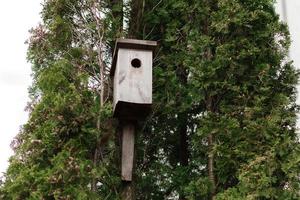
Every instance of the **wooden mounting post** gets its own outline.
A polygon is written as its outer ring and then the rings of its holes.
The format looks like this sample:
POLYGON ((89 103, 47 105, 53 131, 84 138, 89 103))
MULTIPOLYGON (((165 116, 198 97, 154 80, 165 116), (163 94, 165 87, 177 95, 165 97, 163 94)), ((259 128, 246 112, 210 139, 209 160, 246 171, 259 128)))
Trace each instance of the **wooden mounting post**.
POLYGON ((153 56, 157 43, 155 41, 127 39, 117 39, 112 62, 111 72, 110 74, 113 80, 113 109, 114 117, 118 118, 121 125, 122 137, 121 177, 123 184, 122 200, 134 200, 133 174, 134 162, 135 127, 135 122, 142 121, 150 114, 152 102, 152 74, 153 56))
POLYGON ((121 197, 122 195, 122 200, 134 200, 134 190, 133 183, 131 182, 123 182, 123 187, 121 197))
POLYGON ((135 124, 132 122, 124 122, 126 123, 122 123, 122 156, 121 160, 122 164, 121 171, 121 178, 123 182, 122 196, 122 200, 133 200, 134 198, 133 177, 134 157, 134 153, 135 135, 135 124))
POLYGON ((122 163, 121 176, 123 181, 132 181, 132 177, 134 156, 134 152, 135 134, 135 127, 134 123, 126 122, 128 123, 124 123, 122 129, 122 163))

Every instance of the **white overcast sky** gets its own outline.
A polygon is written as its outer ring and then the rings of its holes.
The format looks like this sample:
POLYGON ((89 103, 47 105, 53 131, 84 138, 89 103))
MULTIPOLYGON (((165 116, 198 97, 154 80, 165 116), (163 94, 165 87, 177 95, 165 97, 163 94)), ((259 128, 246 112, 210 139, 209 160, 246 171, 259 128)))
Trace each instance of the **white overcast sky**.
POLYGON ((26 51, 27 47, 24 43, 29 35, 28 30, 32 27, 36 26, 40 20, 39 13, 41 10, 41 0, 0 0, 0 95, 0 174, 6 170, 7 166, 7 161, 12 152, 10 148, 10 143, 14 136, 18 133, 20 126, 26 122, 27 118, 27 114, 24 109, 28 100, 28 93, 27 89, 31 82, 30 73, 31 75, 31 66, 26 61, 26 51))
MULTIPOLYGON (((27 89, 31 83, 31 66, 26 61, 26 52, 27 46, 23 43, 29 36, 28 31, 31 27, 35 27, 40 21, 39 14, 41 10, 41 0, 1 0, 0 3, 0 95, 0 152, 0 174, 6 170, 7 166, 7 160, 13 153, 10 147, 10 143, 14 136, 18 133, 20 126, 26 122, 28 116, 24 109, 28 100, 28 93, 27 89)), ((300 17, 300 0, 286 0, 287 4, 288 20, 293 42, 290 55, 295 62, 295 66, 300 67, 300 58, 299 54, 300 46, 300 25, 299 21, 300 17)), ((277 10, 280 14, 281 12, 280 3, 277 10)))

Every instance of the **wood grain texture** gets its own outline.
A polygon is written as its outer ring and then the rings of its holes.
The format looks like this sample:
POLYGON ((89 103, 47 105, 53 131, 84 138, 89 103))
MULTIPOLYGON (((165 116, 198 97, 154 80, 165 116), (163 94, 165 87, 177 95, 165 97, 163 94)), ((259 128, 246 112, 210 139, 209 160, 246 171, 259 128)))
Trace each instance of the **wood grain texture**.
POLYGON ((115 103, 118 101, 122 101, 132 103, 152 104, 152 51, 136 50, 120 49, 114 81, 114 97, 115 103), (131 66, 131 61, 134 59, 139 59, 141 62, 141 67, 137 68, 131 66))
MULTIPOLYGON (((146 105, 145 108, 149 108, 152 103, 152 58, 153 54, 152 51, 142 50, 119 49, 118 57, 114 79, 114 90, 113 94, 114 98, 113 109, 114 107, 114 113, 116 113, 119 115, 129 114, 130 113, 125 113, 121 110, 116 110, 118 102, 124 102, 128 103, 133 104, 131 107, 134 107, 134 104, 146 105), (137 59, 141 61, 141 67, 137 68, 133 67, 131 63, 133 59, 137 59)), ((139 119, 139 116, 131 116, 131 118, 139 119)), ((147 110, 143 109, 140 110, 147 113, 147 110)), ((141 106, 137 105, 137 109, 141 106)))
POLYGON ((124 181, 132 181, 133 165, 134 157, 134 153, 135 133, 135 128, 134 124, 128 123, 123 125, 122 142, 122 160, 121 179, 124 181))

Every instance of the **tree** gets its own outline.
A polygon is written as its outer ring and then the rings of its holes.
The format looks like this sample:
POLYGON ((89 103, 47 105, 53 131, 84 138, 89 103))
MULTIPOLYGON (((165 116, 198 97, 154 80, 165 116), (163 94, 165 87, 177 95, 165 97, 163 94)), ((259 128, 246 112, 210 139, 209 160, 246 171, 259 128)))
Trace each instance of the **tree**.
POLYGON ((108 73, 115 38, 122 36, 133 38, 156 40, 160 44, 155 58, 154 79, 154 102, 152 115, 144 122, 139 124, 139 132, 136 144, 135 197, 142 200, 181 199, 299 199, 300 147, 296 131, 296 115, 298 108, 295 102, 298 73, 287 59, 287 52, 290 41, 287 27, 279 21, 272 0, 164 0, 103 1, 46 0, 42 14, 44 22, 33 30, 29 43, 28 59, 33 63, 33 75, 34 81, 31 91, 32 100, 29 105, 30 119, 13 142, 15 152, 0 191, 3 199, 119 199, 121 185, 119 174, 119 137, 116 122, 111 119, 111 87, 108 73))
MULTIPOLYGON (((180 198, 199 199, 221 198, 226 199, 298 199, 299 169, 295 158, 299 151, 299 142, 295 129, 297 106, 295 102, 295 85, 298 79, 298 73, 286 59, 289 37, 286 27, 280 23, 274 10, 273 1, 180 1, 148 1, 144 4, 149 5, 149 11, 145 10, 144 21, 141 26, 140 38, 152 39, 160 41, 161 47, 155 72, 155 96, 157 104, 150 126, 153 132, 150 137, 153 143, 158 145, 149 151, 154 154, 146 168, 149 174, 161 174, 149 183, 157 183, 157 191, 147 199, 173 198, 178 194, 180 198), (188 143, 188 168, 181 163, 179 156, 185 153, 183 146, 188 143), (187 137, 181 137, 181 124, 186 124, 187 137), (286 163, 293 163, 293 171, 285 171, 286 163), (181 112, 185 114, 188 120, 181 116, 181 112), (162 193, 159 197, 153 196, 162 193)), ((146 184, 140 191, 153 187, 146 184)))
POLYGON ((31 101, 28 106, 30 113, 30 118, 11 145, 15 150, 15 154, 10 161, 10 165, 5 178, 2 199, 117 199, 120 181, 118 177, 118 166, 115 162, 118 157, 117 147, 113 140, 114 136, 113 123, 111 116, 111 96, 108 64, 112 49, 112 42, 120 30, 117 13, 120 8, 117 1, 102 1, 101 4, 97 1, 57 0, 59 1, 45 1, 42 13, 43 23, 31 30, 31 36, 28 41, 29 46, 28 53, 28 59, 33 63, 33 76, 34 82, 30 91, 31 101), (111 26, 111 22, 115 22, 111 28, 105 28, 111 26))

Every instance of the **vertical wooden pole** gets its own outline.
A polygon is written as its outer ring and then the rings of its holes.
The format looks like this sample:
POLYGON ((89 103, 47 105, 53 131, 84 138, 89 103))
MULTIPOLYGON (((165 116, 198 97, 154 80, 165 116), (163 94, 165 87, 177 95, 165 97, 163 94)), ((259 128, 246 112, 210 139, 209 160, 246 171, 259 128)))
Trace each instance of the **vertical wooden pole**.
POLYGON ((134 200, 134 190, 133 183, 131 182, 125 182, 124 180, 123 185, 122 196, 122 200, 134 200))
POLYGON ((132 181, 133 162, 134 160, 134 153, 135 133, 135 127, 133 123, 126 123, 123 125, 122 142, 122 170, 121 174, 123 182, 124 181, 132 181))
POLYGON ((126 122, 122 124, 122 154, 121 175, 123 183, 122 200, 133 200, 134 198, 133 177, 134 155, 135 133, 135 124, 132 122, 126 122))

